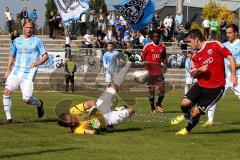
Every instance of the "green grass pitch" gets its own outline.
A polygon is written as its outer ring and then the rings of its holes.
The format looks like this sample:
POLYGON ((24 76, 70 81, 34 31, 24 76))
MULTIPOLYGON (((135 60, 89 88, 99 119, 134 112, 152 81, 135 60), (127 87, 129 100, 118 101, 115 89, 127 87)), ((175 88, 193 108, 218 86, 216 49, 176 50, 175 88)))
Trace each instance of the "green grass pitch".
MULTIPOLYGON (((201 117, 201 123, 196 126, 190 135, 185 137, 174 136, 176 132, 184 127, 186 123, 175 126, 171 126, 169 120, 180 113, 179 103, 183 93, 168 93, 164 101, 164 105, 167 112, 162 114, 156 114, 152 116, 149 112, 147 97, 137 99, 137 103, 134 107, 136 111, 136 115, 130 119, 116 127, 114 132, 103 135, 85 136, 87 135, 75 135, 70 133, 68 129, 60 127, 56 124, 56 117, 54 113, 54 108, 57 103, 63 99, 68 99, 72 100, 76 103, 82 100, 88 100, 92 98, 75 95, 47 92, 35 92, 35 96, 44 100, 45 104, 45 116, 38 120, 35 107, 30 107, 24 104, 21 99, 21 94, 16 92, 12 96, 13 105, 12 110, 14 123, 9 125, 2 123, 5 117, 2 108, 0 112, 0 159, 17 160, 55 160, 53 159, 62 160, 90 160, 88 159, 103 160, 121 159, 128 160, 157 160, 161 159, 166 160, 196 160, 202 160, 206 159, 213 160, 224 160, 228 159, 235 160, 240 159, 240 104, 236 97, 234 97, 232 93, 228 93, 224 99, 220 100, 216 111, 215 118, 216 123, 214 127, 207 129, 200 126, 206 120, 206 116, 201 117)), ((125 93, 126 97, 134 93, 125 93)), ((131 102, 130 98, 125 102, 131 102)), ((118 102, 123 103, 119 98, 118 102)))

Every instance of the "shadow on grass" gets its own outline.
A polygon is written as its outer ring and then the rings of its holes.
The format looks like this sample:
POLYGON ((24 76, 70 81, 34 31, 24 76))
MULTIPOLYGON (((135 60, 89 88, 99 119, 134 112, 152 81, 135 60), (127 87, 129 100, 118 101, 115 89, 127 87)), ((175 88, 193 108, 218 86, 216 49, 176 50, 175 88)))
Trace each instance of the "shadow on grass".
POLYGON ((126 128, 122 129, 116 129, 110 132, 107 133, 121 132, 119 133, 123 132, 127 132, 136 131, 140 131, 144 129, 141 128, 126 128))
POLYGON ((44 122, 57 122, 59 120, 56 118, 50 118, 46 119, 38 119, 31 121, 34 122, 41 122, 39 123, 44 122))
POLYGON ((61 148, 59 149, 52 149, 37 151, 22 153, 17 153, 2 155, 1 154, 0 159, 5 158, 10 158, 24 156, 35 155, 47 153, 52 152, 59 152, 64 151, 77 150, 81 148, 61 148))
POLYGON ((240 129, 231 129, 229 130, 222 130, 213 132, 209 131, 211 132, 197 132, 194 134, 229 134, 236 133, 240 133, 240 129))

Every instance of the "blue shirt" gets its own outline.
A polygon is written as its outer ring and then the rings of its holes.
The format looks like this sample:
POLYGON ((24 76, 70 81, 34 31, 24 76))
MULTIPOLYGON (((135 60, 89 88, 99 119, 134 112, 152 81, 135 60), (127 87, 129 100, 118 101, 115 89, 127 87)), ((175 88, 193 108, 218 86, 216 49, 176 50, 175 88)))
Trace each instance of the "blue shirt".
POLYGON ((152 40, 149 38, 144 38, 143 41, 144 46, 145 45, 151 42, 152 40))
MULTIPOLYGON (((238 38, 235 42, 231 43, 228 41, 224 43, 224 45, 232 54, 235 60, 236 64, 240 64, 240 41, 238 38)), ((225 64, 225 71, 226 77, 230 77, 231 73, 231 72, 228 67, 229 63, 230 64, 229 60, 225 58, 224 60, 225 64)), ((237 69, 236 71, 236 75, 239 79, 240 77, 240 69, 237 69)))
POLYGON ((35 12, 31 12, 29 15, 29 19, 31 19, 34 23, 36 21, 37 17, 37 13, 35 12))
POLYGON ((117 51, 110 52, 108 51, 104 53, 103 58, 103 63, 104 67, 110 71, 110 72, 114 72, 117 71, 117 57, 118 59, 121 54, 117 51))
POLYGON ((20 37, 16 38, 13 42, 13 44, 10 50, 10 55, 11 55, 16 58, 15 60, 15 64, 11 73, 12 74, 20 78, 21 79, 34 81, 34 80, 38 67, 33 67, 35 68, 30 69, 30 64, 38 62, 41 56, 46 53, 43 43, 41 39, 35 36, 33 36, 31 37, 26 39, 22 37, 20 37))

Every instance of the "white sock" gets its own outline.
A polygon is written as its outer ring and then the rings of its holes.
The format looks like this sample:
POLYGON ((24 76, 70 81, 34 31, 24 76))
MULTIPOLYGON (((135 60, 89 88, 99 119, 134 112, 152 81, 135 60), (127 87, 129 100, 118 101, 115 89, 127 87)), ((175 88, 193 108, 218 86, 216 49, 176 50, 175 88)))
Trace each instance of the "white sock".
POLYGON ((38 107, 42 104, 41 103, 37 98, 32 96, 30 99, 30 105, 34 105, 38 107))
POLYGON ((216 108, 216 104, 214 104, 208 111, 208 122, 209 122, 213 123, 215 110, 216 108))
POLYGON ((4 96, 3 94, 3 103, 4 109, 6 116, 6 118, 7 120, 12 119, 11 114, 11 96, 4 96))
POLYGON ((188 85, 185 85, 185 95, 187 93, 189 89, 188 85))

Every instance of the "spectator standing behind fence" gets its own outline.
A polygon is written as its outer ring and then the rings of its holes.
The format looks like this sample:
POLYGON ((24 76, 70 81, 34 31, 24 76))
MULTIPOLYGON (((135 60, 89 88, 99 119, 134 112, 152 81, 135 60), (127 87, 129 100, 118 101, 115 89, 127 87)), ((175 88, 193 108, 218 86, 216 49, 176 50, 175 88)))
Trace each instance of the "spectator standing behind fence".
POLYGON ((36 26, 36 21, 38 17, 37 14, 36 9, 33 9, 33 11, 29 13, 29 19, 31 19, 35 24, 36 26))
POLYGON ((218 27, 218 23, 216 19, 217 18, 213 18, 211 22, 210 23, 211 34, 211 38, 214 40, 216 40, 216 38, 218 27))
POLYGON ((21 20, 21 21, 22 26, 27 18, 28 20, 28 14, 27 7, 24 7, 20 14, 21 20))
POLYGON ((154 15, 152 19, 152 22, 153 30, 156 30, 160 21, 159 15, 157 13, 155 14, 154 15))
POLYGON ((220 27, 220 39, 222 43, 226 42, 227 41, 226 36, 226 29, 227 23, 223 20, 221 20, 220 27))
POLYGON ((114 44, 113 42, 109 42, 107 45, 107 51, 104 53, 103 58, 103 65, 105 73, 105 81, 108 88, 112 80, 114 74, 117 73, 117 68, 118 70, 117 63, 117 57, 118 59, 121 54, 119 53, 121 52, 115 51, 114 50, 114 44))
POLYGON ((71 37, 70 39, 71 35, 71 32, 66 32, 65 41, 65 58, 69 58, 71 55, 71 45, 70 47, 71 41, 71 37))
POLYGON ((87 28, 86 19, 86 14, 85 13, 81 15, 80 18, 80 34, 82 37, 85 33, 87 28))
POLYGON ((54 14, 53 29, 53 38, 59 39, 58 38, 62 35, 59 34, 61 23, 60 25, 61 21, 61 17, 60 14, 56 11, 54 14))
POLYGON ((202 25, 202 26, 204 30, 204 38, 207 40, 209 38, 210 32, 210 22, 207 17, 203 20, 202 25))
POLYGON ((113 28, 115 24, 115 15, 113 11, 110 11, 108 17, 107 15, 107 19, 110 26, 111 25, 113 28))
POLYGON ((65 91, 68 92, 69 84, 70 82, 71 84, 71 91, 74 92, 74 75, 77 70, 77 68, 72 56, 69 56, 69 58, 66 58, 65 68, 66 80, 65 78, 66 82, 65 91))
POLYGON ((175 29, 177 30, 180 25, 182 25, 183 17, 183 15, 178 11, 175 17, 175 21, 174 19, 175 23, 175 29))
POLYGON ((9 34, 12 34, 13 30, 13 16, 11 12, 10 11, 9 7, 6 7, 6 12, 5 10, 4 16, 6 20, 6 25, 8 29, 9 34))

